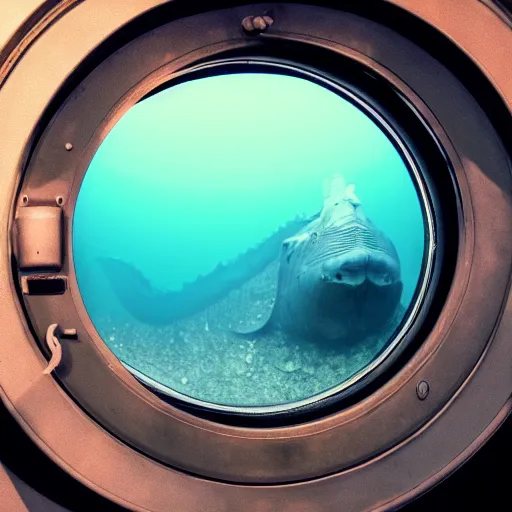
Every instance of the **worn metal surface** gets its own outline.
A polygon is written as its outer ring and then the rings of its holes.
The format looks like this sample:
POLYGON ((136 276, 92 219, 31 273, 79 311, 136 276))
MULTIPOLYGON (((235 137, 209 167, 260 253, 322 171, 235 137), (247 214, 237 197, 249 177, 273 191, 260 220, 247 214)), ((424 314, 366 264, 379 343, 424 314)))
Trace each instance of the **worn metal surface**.
POLYGON ((30 487, 13 473, 0 463, 0 510, 7 512, 66 512, 68 510, 54 503, 46 498, 30 487))
POLYGON ((509 0, 500 0, 502 1, 494 0, 479 0, 492 10, 500 19, 512 29, 512 2, 509 0))
POLYGON ((451 2, 446 2, 442 0, 431 0, 420 2, 413 0, 387 0, 388 2, 408 11, 433 26, 440 32, 445 35, 478 65, 492 83, 512 113, 512 100, 510 96, 510 91, 512 87, 512 68, 504 63, 510 62, 511 50, 510 46, 511 30, 498 15, 478 0, 458 0, 451 2))
MULTIPOLYGON (((372 508, 379 499, 383 508, 395 507, 401 500, 420 490, 423 481, 429 485, 457 466, 482 440, 465 452, 481 431, 488 429, 484 437, 497 426, 489 423, 493 417, 498 424, 509 409, 511 353, 508 341, 511 326, 512 306, 508 304, 500 327, 472 377, 437 416, 404 444, 368 463, 341 474, 298 485, 263 487, 247 487, 223 484, 192 478, 166 468, 127 448, 93 424, 50 379, 41 375, 45 360, 27 344, 18 343, 15 351, 9 350, 11 340, 22 340, 30 336, 14 301, 5 245, 0 247, 4 264, 0 271, 0 297, 4 306, 0 313, 0 323, 9 326, 9 336, 0 340, 1 383, 4 400, 33 439, 60 464, 94 489, 135 509, 168 510, 171 502, 173 508, 189 511, 202 510, 207 501, 211 510, 239 510, 241 502, 256 512, 273 509, 315 511, 339 510, 341 502, 345 510, 363 510, 372 508), (370 489, 366 482, 375 482, 370 489)), ((27 99, 16 131, 0 125, 0 161, 4 162, 0 181, 0 207, 4 219, 8 218, 10 202, 28 136, 46 103, 70 69, 95 44, 94 27, 86 25, 101 18, 96 35, 100 37, 128 19, 135 11, 116 12, 111 2, 89 1, 66 16, 39 43, 29 50, 13 73, 0 97, 0 114, 19 112, 9 100, 20 96, 27 99), (70 46, 65 64, 50 58, 48 48, 55 48, 63 39, 70 46), (28 93, 26 79, 34 73, 42 78, 36 95, 28 93), (64 35, 81 27, 80 37, 70 43, 64 35)), ((504 95, 512 95, 511 80, 500 80, 500 71, 493 65, 494 49, 492 45, 476 51, 478 61, 483 62, 504 95)), ((442 8, 429 10, 427 17, 441 23, 450 34, 459 30, 456 7, 444 2, 442 8)), ((490 185, 475 162, 465 162, 472 171, 473 184, 480 182, 490 185)), ((476 3, 464 10, 465 27, 474 27, 469 20, 480 15, 476 3)), ((485 35, 499 33, 499 25, 486 18, 485 35)), ((501 44, 510 55, 512 43, 509 33, 502 38, 501 44)), ((492 252, 482 264, 492 266, 501 254, 492 252)), ((397 423, 403 422, 403 412, 397 409, 394 418, 397 423)), ((480 42, 481 32, 471 29, 471 38, 480 42)), ((6 224, 0 226, 2 239, 7 240, 6 224)), ((490 287, 482 286, 481 303, 490 287)), ((279 437, 280 432, 271 432, 268 437, 279 437)), ((497 188, 493 199, 498 199, 501 191, 497 188)), ((139 7, 148 8, 148 3, 140 2, 139 7)), ((306 434, 310 435, 314 427, 308 426, 306 434)), ((329 419, 321 424, 329 429, 329 419)), ((368 413, 368 409, 360 407, 359 412, 368 413)), ((467 335, 461 344, 473 338, 467 335)), ((375 434, 383 427, 377 424, 375 434)))
POLYGON ((29 19, 33 17, 35 13, 40 11, 47 3, 43 0, 21 0, 15 4, 4 2, 2 6, 2 22, 0 25, 0 54, 3 58, 0 62, 1 65, 9 53, 14 49, 24 36, 22 26, 27 25, 29 19))
POLYGON ((20 267, 24 269, 37 268, 60 269, 62 265, 62 247, 63 243, 62 234, 62 209, 56 206, 24 206, 19 210, 15 220, 15 226, 13 231, 15 240, 15 251, 20 267))
POLYGON ((70 9, 83 0, 48 0, 44 1, 38 0, 23 0, 19 2, 8 2, 0 7, 2 19, 0 26, 0 87, 26 51, 38 37, 70 9), (8 34, 11 29, 12 33, 8 34), (1 44, 4 39, 5 43, 1 44))

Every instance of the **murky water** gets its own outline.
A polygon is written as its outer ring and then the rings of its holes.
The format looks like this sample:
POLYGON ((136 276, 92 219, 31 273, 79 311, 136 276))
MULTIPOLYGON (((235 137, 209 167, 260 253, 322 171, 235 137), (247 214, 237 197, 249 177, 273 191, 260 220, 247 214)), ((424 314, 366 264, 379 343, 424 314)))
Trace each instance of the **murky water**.
POLYGON ((244 406, 285 404, 307 398, 337 385, 364 368, 385 347, 414 295, 421 273, 425 233, 420 203, 408 170, 389 139, 364 112, 332 92, 304 79, 270 74, 236 74, 196 80, 172 87, 139 103, 125 115, 106 138, 89 167, 78 198, 73 225, 73 256, 83 300, 102 339, 121 360, 162 384, 189 396, 212 403, 244 406), (403 288, 398 309, 379 334, 335 343, 303 338, 277 328, 241 337, 217 319, 228 310, 240 312, 246 302, 231 302, 225 297, 250 279, 259 278, 261 315, 265 315, 269 289, 276 286, 281 241, 276 246, 271 236, 293 236, 295 219, 311 219, 323 210, 326 181, 336 173, 353 186, 365 215, 392 242, 399 256, 403 288), (123 290, 114 289, 102 258, 126 264, 121 273, 123 290), (168 320, 168 304, 184 313, 168 320), (253 106, 265 115, 246 116, 253 106), (277 270, 269 272, 271 263, 277 270))

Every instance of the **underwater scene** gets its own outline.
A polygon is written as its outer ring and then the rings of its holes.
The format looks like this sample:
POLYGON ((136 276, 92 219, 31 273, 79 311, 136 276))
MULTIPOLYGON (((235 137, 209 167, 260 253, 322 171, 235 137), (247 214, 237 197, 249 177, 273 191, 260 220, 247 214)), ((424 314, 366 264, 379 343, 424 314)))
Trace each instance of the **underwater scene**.
POLYGON ((170 395, 226 407, 274 407, 297 404, 350 384, 375 365, 393 341, 422 279, 426 233, 421 202, 409 170, 387 135, 359 108, 337 93, 306 79, 277 74, 239 73, 196 79, 170 87, 139 102, 125 114, 106 137, 89 166, 80 189, 73 219, 73 261, 83 302, 95 328, 109 349, 142 381, 170 395))

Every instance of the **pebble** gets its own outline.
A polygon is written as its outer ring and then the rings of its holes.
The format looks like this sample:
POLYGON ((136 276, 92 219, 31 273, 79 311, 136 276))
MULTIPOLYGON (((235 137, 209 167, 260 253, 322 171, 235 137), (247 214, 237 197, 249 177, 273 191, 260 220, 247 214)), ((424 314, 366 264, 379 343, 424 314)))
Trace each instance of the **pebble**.
POLYGON ((109 339, 110 341, 114 341, 115 340, 115 336, 110 336, 109 339))
POLYGON ((188 383, 188 378, 186 377, 184 377, 181 379, 181 383, 184 385, 188 383))
POLYGON ((298 370, 300 367, 300 365, 296 365, 292 362, 294 361, 287 361, 284 366, 284 371, 288 372, 292 372, 298 370))
POLYGON ((248 364, 252 363, 253 359, 253 353, 252 355, 251 353, 247 355, 245 361, 246 359, 246 363, 248 364))

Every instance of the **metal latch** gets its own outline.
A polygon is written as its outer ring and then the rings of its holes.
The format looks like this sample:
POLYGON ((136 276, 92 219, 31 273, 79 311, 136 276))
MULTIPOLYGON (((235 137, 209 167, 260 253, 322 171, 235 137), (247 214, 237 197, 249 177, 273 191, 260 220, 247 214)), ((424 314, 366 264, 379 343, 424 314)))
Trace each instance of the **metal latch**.
POLYGON ((46 342, 51 353, 51 358, 47 366, 43 372, 43 374, 49 374, 60 364, 62 357, 62 348, 58 336, 65 338, 77 338, 77 333, 76 329, 68 329, 60 330, 58 324, 51 324, 48 328, 46 334, 46 342))
POLYGON ((62 211, 61 207, 45 206, 21 207, 17 212, 15 222, 15 250, 20 270, 37 268, 60 269, 62 265, 62 245, 63 241, 62 232, 62 211))

